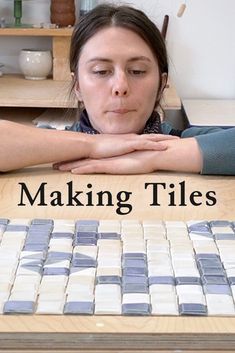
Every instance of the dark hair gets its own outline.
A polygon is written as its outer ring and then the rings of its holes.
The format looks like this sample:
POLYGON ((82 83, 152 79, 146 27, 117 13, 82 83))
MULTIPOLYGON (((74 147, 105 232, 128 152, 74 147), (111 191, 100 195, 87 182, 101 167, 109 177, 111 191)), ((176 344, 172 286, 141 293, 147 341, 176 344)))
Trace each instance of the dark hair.
MULTIPOLYGON (((168 74, 168 62, 166 49, 164 40, 160 32, 154 23, 141 11, 129 6, 119 6, 111 4, 103 4, 97 6, 80 19, 78 24, 75 26, 71 40, 70 57, 70 69, 73 74, 74 72, 74 79, 73 88, 77 79, 78 63, 82 49, 88 40, 100 30, 106 27, 112 26, 125 28, 131 30, 137 34, 148 44, 157 60, 160 74, 160 82, 158 96, 162 85, 162 81, 161 74, 165 73, 168 74)), ((156 107, 158 105, 161 97, 157 97, 156 107)))

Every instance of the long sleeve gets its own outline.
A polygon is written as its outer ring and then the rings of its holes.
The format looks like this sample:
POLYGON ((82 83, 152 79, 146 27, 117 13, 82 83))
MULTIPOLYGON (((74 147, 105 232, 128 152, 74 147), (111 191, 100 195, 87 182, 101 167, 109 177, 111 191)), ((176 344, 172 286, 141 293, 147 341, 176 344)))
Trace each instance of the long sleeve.
POLYGON ((203 155, 203 163, 202 174, 210 174, 231 175, 235 175, 235 128, 228 129, 222 130, 212 133, 204 134, 195 136, 203 155))
POLYGON ((229 128, 225 129, 217 127, 192 127, 185 130, 181 133, 181 138, 194 137, 197 141, 199 146, 202 154, 203 161, 203 165, 202 169, 201 174, 233 175, 235 175, 235 128, 229 128))

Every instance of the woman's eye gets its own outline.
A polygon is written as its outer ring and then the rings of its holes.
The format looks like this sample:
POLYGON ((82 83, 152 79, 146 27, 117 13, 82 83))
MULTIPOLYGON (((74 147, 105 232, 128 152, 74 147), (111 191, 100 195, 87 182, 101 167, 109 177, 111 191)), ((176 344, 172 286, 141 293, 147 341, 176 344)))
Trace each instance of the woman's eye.
POLYGON ((134 75, 142 75, 146 73, 146 71, 144 70, 130 70, 130 72, 134 75))
POLYGON ((108 70, 95 70, 97 71, 93 71, 93 73, 99 76, 104 76, 108 75, 110 71, 108 70))

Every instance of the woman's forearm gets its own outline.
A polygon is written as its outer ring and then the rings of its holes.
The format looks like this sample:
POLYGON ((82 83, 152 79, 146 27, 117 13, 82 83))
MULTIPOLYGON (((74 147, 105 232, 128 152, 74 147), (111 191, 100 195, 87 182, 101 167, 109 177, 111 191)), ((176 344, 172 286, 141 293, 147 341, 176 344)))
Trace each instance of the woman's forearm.
POLYGON ((195 138, 183 138, 185 139, 171 140, 168 141, 168 148, 164 151, 156 152, 156 158, 154 162, 155 166, 155 170, 175 171, 184 172, 190 172, 197 173, 201 172, 202 168, 202 154, 195 138))
POLYGON ((0 171, 7 171, 37 164, 61 162, 77 160, 79 161, 84 158, 95 158, 97 159, 123 155, 130 153, 137 150, 156 150, 160 151, 167 148, 166 142, 173 137, 167 135, 151 134, 140 135, 134 134, 125 134, 121 135, 103 134, 93 135, 69 131, 58 131, 49 129, 39 129, 34 127, 26 126, 8 121, 0 120, 0 171))
POLYGON ((41 129, 7 121, 1 119, 0 124, 0 171, 7 171, 24 167, 37 164, 57 162, 57 161, 88 157, 89 153, 89 145, 87 139, 87 135, 81 133, 41 129))

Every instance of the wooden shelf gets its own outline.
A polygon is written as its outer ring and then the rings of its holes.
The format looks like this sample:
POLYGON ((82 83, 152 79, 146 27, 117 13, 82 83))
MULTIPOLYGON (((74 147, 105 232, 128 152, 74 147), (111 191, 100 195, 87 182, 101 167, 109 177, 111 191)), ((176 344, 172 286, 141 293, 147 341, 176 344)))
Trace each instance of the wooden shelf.
POLYGON ((71 37, 72 32, 74 28, 60 28, 56 29, 40 28, 0 28, 0 36, 40 36, 59 37, 71 37))
POLYGON ((0 36, 17 37, 21 36, 25 37, 26 36, 31 37, 29 36, 38 37, 42 36, 45 37, 52 37, 52 42, 53 64, 53 80, 64 81, 70 79, 69 58, 70 45, 72 32, 73 32, 73 28, 60 28, 56 29, 38 28, 0 28, 0 36))
POLYGON ((31 80, 27 80, 21 75, 5 75, 2 77, 0 77, 0 106, 7 107, 54 107, 58 108, 73 107, 77 106, 76 101, 72 102, 72 100, 69 96, 71 84, 71 81, 56 81, 51 79, 36 81, 31 80))

